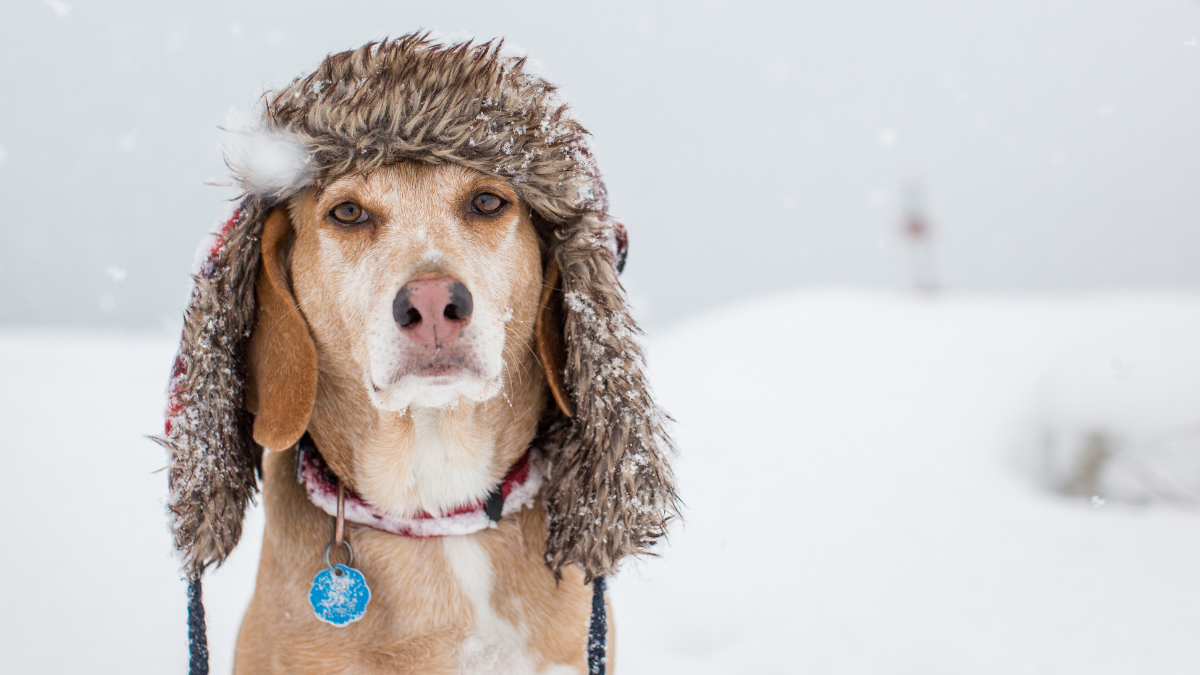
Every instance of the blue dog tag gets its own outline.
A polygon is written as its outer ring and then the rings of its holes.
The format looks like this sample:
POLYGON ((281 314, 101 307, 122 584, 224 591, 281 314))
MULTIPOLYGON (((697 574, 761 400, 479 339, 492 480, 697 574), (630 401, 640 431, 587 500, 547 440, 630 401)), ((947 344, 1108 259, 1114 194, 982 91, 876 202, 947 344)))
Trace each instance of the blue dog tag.
POLYGON ((310 591, 309 598, 318 619, 335 626, 341 627, 361 619, 365 614, 370 598, 370 590, 361 572, 345 565, 337 564, 319 572, 314 578, 310 591))

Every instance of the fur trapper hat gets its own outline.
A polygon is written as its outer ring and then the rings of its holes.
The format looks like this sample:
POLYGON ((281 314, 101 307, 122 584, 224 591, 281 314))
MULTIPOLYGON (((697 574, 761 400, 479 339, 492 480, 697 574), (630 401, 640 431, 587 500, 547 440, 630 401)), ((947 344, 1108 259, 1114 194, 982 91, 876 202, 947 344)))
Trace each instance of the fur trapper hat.
POLYGON ((260 121, 238 132, 247 143, 227 153, 227 162, 245 194, 238 208, 206 246, 185 317, 184 334, 171 379, 165 433, 157 439, 169 452, 171 528, 186 569, 194 576, 226 558, 239 540, 245 508, 257 490, 262 448, 253 440, 254 416, 247 408, 247 350, 251 348, 256 317, 256 285, 264 220, 275 205, 311 186, 322 186, 338 177, 404 161, 457 164, 507 180, 531 207, 546 253, 546 276, 538 332, 538 350, 558 406, 547 411, 537 443, 551 460, 542 494, 549 516, 545 561, 557 574, 568 564, 580 564, 589 579, 614 572, 624 556, 648 552, 678 508, 667 457, 672 447, 643 375, 644 359, 635 338, 641 333, 629 313, 617 275, 624 258, 624 229, 608 217, 604 186, 589 148, 587 131, 574 119, 552 85, 534 72, 529 60, 505 53, 502 42, 442 44, 422 32, 331 55, 312 73, 263 96, 260 121))

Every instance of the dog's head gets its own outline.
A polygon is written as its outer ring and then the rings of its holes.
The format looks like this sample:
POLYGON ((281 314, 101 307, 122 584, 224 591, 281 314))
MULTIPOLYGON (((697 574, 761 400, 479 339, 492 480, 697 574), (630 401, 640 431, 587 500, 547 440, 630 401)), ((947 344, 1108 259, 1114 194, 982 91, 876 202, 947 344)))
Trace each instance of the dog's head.
MULTIPOLYGON (((500 393, 506 365, 533 347, 538 302, 543 291, 542 250, 529 207, 507 181, 453 164, 429 164, 410 161, 338 178, 322 188, 309 188, 273 210, 265 221, 262 238, 263 264, 256 286, 261 315, 250 342, 251 387, 247 391, 249 407, 255 412, 254 437, 263 447, 288 448, 305 432, 312 407, 318 355, 327 362, 319 367, 331 375, 352 380, 379 410, 405 412, 410 406, 453 407, 462 398, 481 403, 500 393), (297 390, 296 373, 307 386, 297 390)), ((561 389, 560 358, 548 374, 561 389)))
POLYGON ((261 446, 283 451, 296 442, 308 427, 320 373, 347 378, 377 409, 399 413, 413 406, 452 406, 459 400, 488 401, 502 391, 507 363, 532 350, 549 386, 538 443, 552 460, 543 495, 550 518, 546 559, 553 570, 580 563, 589 577, 612 572, 625 555, 645 552, 662 534, 677 504, 665 455, 671 445, 642 373, 643 361, 617 276, 624 232, 607 218, 604 192, 583 131, 547 82, 524 71, 524 59, 504 56, 498 44, 444 46, 415 35, 331 56, 311 75, 267 96, 261 129, 296 148, 303 160, 285 181, 234 165, 248 196, 210 250, 188 308, 163 443, 171 451, 172 510, 176 544, 193 573, 223 559, 237 542, 245 504, 254 491, 261 446))

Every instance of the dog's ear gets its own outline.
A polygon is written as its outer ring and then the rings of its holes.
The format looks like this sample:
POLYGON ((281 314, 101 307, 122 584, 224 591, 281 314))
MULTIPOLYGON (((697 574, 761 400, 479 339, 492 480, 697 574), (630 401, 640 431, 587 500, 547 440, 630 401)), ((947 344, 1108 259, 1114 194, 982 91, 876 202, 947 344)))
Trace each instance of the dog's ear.
POLYGON ((294 238, 293 227, 285 207, 275 207, 264 221, 261 242, 262 261, 256 284, 257 311, 247 351, 246 407, 254 414, 253 439, 261 446, 281 451, 293 446, 304 434, 311 416, 317 388, 317 355, 307 324, 297 305, 291 290, 287 261, 290 246, 294 238))
MULTIPOLYGON (((569 563, 582 566, 588 579, 614 572, 624 556, 651 552, 652 544, 666 534, 667 521, 679 511, 667 456, 673 447, 664 426, 667 419, 653 402, 643 370, 644 360, 636 339, 641 333, 626 307, 624 290, 617 279, 618 253, 604 244, 612 239, 614 224, 590 215, 551 236, 550 255, 560 277, 544 302, 547 317, 561 311, 562 342, 565 359, 563 389, 574 413, 568 421, 551 427, 541 443, 551 452, 551 465, 545 494, 549 520, 546 561, 556 574, 569 563)), ((539 349, 555 341, 539 337, 539 349)), ((554 325, 549 319, 540 326, 554 325)))
POLYGON ((569 418, 573 416, 573 407, 567 393, 564 378, 564 371, 567 357, 563 337, 564 326, 562 289, 559 285, 560 275, 556 260, 551 255, 545 264, 543 286, 535 326, 535 332, 538 356, 543 368, 553 398, 561 412, 569 418))

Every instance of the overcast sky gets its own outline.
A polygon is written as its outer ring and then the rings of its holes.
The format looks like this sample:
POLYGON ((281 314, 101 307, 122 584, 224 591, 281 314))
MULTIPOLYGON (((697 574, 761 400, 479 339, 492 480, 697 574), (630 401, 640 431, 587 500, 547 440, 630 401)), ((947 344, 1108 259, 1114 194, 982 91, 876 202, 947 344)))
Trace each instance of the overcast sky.
POLYGON ((1048 292, 1200 286, 1200 4, 1186 0, 832 0, 801 2, 342 2, 180 3, 10 0, 0 12, 0 190, 6 210, 0 254, 0 323, 176 326, 188 291, 187 273, 200 237, 225 210, 231 191, 204 184, 225 178, 218 128, 231 106, 248 109, 264 89, 311 70, 325 54, 424 27, 509 39, 543 62, 593 134, 615 212, 632 233, 626 281, 648 323, 658 325, 745 296, 816 284, 908 288, 912 274, 900 223, 907 203, 919 204, 933 226, 933 259, 941 285, 950 292, 1048 292))

